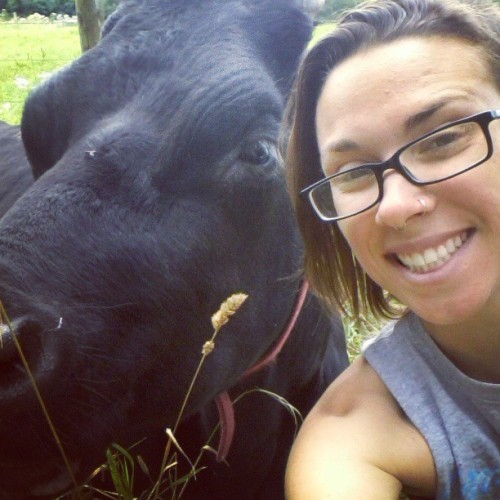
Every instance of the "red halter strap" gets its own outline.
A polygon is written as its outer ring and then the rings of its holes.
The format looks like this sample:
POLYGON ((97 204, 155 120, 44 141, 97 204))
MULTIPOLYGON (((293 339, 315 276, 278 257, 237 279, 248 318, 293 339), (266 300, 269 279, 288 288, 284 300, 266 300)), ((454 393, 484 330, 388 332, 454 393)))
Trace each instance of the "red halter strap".
MULTIPOLYGON (((232 402, 227 391, 224 391, 216 397, 215 401, 218 409, 220 426, 220 434, 219 445, 217 451, 216 459, 219 463, 225 460, 229 452, 235 432, 235 421, 234 410, 232 402)), ((309 286, 307 280, 304 279, 301 286, 294 309, 293 313, 288 322, 287 326, 274 347, 269 353, 256 364, 245 372, 242 377, 243 379, 265 368, 274 362, 288 339, 295 325, 299 315, 303 307, 309 286)))

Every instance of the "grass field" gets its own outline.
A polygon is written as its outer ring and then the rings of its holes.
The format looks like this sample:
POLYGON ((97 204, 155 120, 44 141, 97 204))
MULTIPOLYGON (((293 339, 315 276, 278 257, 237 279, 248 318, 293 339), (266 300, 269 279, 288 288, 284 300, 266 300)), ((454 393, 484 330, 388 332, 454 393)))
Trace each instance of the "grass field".
POLYGON ((80 46, 78 28, 76 24, 48 23, 29 24, 8 22, 0 22, 0 119, 12 124, 16 124, 20 122, 23 104, 30 90, 52 72, 68 63, 80 54, 80 46))
POLYGON ((320 24, 315 28, 312 41, 311 40, 311 44, 313 44, 317 41, 322 38, 326 35, 333 29, 334 25, 335 24, 329 23, 323 23, 325 24, 320 24))

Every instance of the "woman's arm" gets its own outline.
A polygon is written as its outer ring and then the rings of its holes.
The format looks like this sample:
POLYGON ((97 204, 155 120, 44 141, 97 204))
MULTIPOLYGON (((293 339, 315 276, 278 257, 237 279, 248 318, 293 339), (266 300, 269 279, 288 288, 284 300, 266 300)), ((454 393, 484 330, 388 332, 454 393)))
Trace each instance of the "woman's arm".
POLYGON ((332 498, 350 500, 360 498, 370 500, 384 500, 397 499, 404 484, 419 495, 432 496, 435 488, 435 475, 432 455, 423 437, 408 420, 381 380, 362 356, 332 384, 305 420, 291 453, 286 474, 286 493, 289 500, 320 500, 332 498))

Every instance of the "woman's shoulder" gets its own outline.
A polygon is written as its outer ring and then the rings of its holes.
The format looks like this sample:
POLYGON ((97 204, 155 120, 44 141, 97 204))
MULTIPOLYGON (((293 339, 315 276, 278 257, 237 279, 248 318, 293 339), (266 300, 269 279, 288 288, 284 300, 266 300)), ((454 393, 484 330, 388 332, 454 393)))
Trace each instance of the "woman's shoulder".
POLYGON ((313 418, 315 414, 322 415, 334 415, 340 417, 349 415, 358 412, 364 412, 367 408, 371 411, 376 408, 383 413, 385 417, 391 416, 397 421, 405 422, 406 418, 400 407, 378 374, 367 361, 362 354, 334 381, 320 399, 309 417, 313 418))
POLYGON ((309 448, 313 454, 320 448, 327 457, 323 457, 342 468, 342 463, 356 463, 362 468, 378 472, 372 477, 379 477, 385 488, 393 487, 390 478, 414 493, 424 496, 432 496, 436 480, 432 455, 423 437, 408 419, 383 382, 364 357, 360 357, 334 381, 318 402, 306 419, 296 444, 307 454, 309 448))

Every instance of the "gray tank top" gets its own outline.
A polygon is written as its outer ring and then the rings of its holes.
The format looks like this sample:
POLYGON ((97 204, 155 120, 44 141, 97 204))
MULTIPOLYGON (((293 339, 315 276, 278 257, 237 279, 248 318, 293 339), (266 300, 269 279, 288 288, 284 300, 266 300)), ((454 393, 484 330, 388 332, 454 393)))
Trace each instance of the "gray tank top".
POLYGON ((408 417, 426 439, 433 455, 438 476, 437 499, 442 500, 500 500, 500 385, 480 382, 468 377, 460 371, 444 356, 415 315, 410 314, 397 322, 393 322, 386 326, 375 340, 369 343, 364 352, 365 358, 379 375, 408 417))

